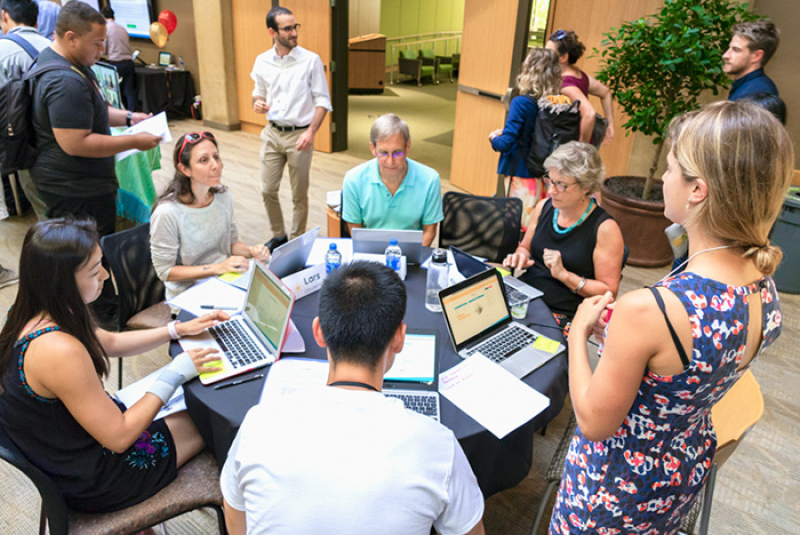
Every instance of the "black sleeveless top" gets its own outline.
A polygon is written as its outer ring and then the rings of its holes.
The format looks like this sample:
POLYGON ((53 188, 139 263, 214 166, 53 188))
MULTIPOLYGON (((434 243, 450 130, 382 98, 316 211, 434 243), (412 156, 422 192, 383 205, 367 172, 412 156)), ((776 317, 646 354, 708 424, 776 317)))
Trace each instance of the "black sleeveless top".
POLYGON ((597 235, 597 230, 601 223, 612 218, 597 204, 583 223, 565 234, 559 234, 553 228, 553 215, 555 210, 550 199, 547 199, 537 223, 536 229, 530 245, 531 257, 535 263, 520 277, 524 282, 544 292, 543 299, 552 312, 563 314, 571 319, 584 298, 553 277, 543 261, 543 250, 546 248, 560 251, 563 265, 567 270, 587 279, 595 279, 593 256, 597 235))
MULTIPOLYGON (((117 454, 103 447, 79 424, 60 400, 38 396, 27 383, 23 367, 25 352, 32 340, 60 328, 50 327, 32 332, 15 343, 11 363, 2 378, 3 391, 0 395, 0 424, 29 461, 49 476, 63 494, 68 506, 76 510, 90 512, 115 511, 143 501, 174 480, 176 476, 176 455, 173 439, 164 420, 154 421, 134 444, 123 453, 117 454)), ((121 412, 127 410, 123 404, 115 400, 121 412)))

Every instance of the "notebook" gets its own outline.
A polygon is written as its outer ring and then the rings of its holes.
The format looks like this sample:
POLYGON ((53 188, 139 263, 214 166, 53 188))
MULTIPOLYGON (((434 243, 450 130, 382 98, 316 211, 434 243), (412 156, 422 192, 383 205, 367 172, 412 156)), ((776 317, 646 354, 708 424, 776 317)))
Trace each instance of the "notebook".
POLYGON ((320 226, 317 227, 296 238, 274 249, 272 253, 269 265, 269 269, 280 278, 284 277, 305 268, 306 262, 309 256, 320 231, 320 226))
POLYGON ((439 363, 438 344, 438 338, 435 331, 417 330, 409 329, 406 334, 403 350, 395 356, 393 366, 385 373, 382 393, 388 397, 395 397, 401 399, 406 407, 411 410, 440 421, 440 408, 438 388, 439 363))
POLYGON ((223 371, 200 373, 200 379, 203 384, 209 384, 271 364, 279 358, 281 349, 288 335, 290 317, 296 297, 280 280, 275 274, 256 261, 250 274, 251 278, 243 312, 197 336, 183 338, 182 343, 185 349, 199 347, 215 347, 221 356, 221 364, 213 363, 216 367, 223 367, 223 371))
MULTIPOLYGON (((506 294, 510 308, 525 303, 543 295, 543 292, 515 278, 510 275, 506 275, 503 279, 506 289, 506 294)), ((469 254, 451 245, 450 249, 453 255, 458 271, 466 278, 470 277, 485 270, 492 269, 492 267, 469 254)))
POLYGON ((494 269, 484 271, 439 292, 439 297, 449 334, 456 352, 463 359, 478 353, 497 363, 518 378, 524 377, 565 349, 563 345, 544 336, 519 322, 512 321, 510 309, 505 297, 505 286, 500 273, 494 269))
POLYGON ((353 240, 353 253, 384 254, 392 239, 397 239, 403 255, 406 256, 408 264, 420 264, 422 257, 422 246, 423 230, 399 230, 354 228, 351 232, 353 240))

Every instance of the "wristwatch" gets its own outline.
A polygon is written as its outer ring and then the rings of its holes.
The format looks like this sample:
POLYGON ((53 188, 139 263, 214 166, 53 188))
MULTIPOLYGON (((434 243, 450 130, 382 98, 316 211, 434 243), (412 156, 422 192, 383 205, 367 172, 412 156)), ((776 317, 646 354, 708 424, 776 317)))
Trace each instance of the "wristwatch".
POLYGON ((132 120, 133 112, 128 111, 126 118, 126 124, 128 127, 132 126, 132 120))

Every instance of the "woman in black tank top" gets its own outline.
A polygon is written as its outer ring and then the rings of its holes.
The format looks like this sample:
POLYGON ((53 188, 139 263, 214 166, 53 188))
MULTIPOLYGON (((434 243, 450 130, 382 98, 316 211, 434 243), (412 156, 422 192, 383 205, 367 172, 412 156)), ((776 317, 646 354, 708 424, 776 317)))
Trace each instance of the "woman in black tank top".
POLYGON ((520 279, 544 292, 543 298, 557 319, 570 321, 584 297, 603 294, 608 291, 616 295, 620 281, 624 247, 621 231, 615 221, 598 204, 590 195, 598 190, 605 173, 597 150, 587 143, 572 142, 558 148, 544 163, 550 174, 545 179, 549 187, 550 199, 539 203, 532 214, 527 231, 516 251, 504 260, 504 266, 527 270, 520 279))

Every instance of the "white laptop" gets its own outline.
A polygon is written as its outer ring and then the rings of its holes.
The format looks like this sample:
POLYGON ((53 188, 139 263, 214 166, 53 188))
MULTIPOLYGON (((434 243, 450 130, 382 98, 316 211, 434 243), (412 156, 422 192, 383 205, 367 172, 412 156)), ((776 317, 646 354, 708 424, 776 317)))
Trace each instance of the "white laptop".
POLYGON ((440 421, 440 405, 438 389, 439 363, 437 332, 432 331, 413 329, 409 328, 406 334, 403 350, 396 355, 392 367, 385 373, 382 392, 385 396, 399 398, 408 409, 433 418, 440 421))
MULTIPOLYGON (((506 295, 508 300, 509 306, 513 307, 519 304, 528 302, 543 295, 543 292, 517 279, 510 275, 505 275, 503 279, 506 289, 506 295)), ((466 278, 468 278, 483 271, 494 268, 456 247, 451 245, 450 248, 458 271, 466 278)))
POLYGON ((476 354, 481 354, 500 365, 518 378, 524 377, 564 350, 563 345, 544 336, 529 327, 512 320, 501 274, 494 269, 484 271, 439 292, 439 297, 451 340, 457 354, 464 359, 476 354))
POLYGON ((320 231, 320 226, 317 227, 290 241, 274 249, 270 258, 269 269, 281 279, 289 275, 305 268, 306 262, 309 256, 320 231))
POLYGON ((251 278, 243 312, 234 316, 228 321, 220 323, 197 336, 183 338, 193 347, 203 346, 216 348, 221 356, 221 363, 213 362, 209 364, 215 367, 223 367, 222 371, 199 374, 202 384, 209 384, 271 364, 278 359, 289 330, 289 323, 295 300, 294 294, 282 283, 278 277, 256 260, 250 274, 251 278))
POLYGON ((399 230, 354 228, 351 232, 353 240, 353 253, 384 254, 392 239, 397 239, 403 255, 407 257, 408 264, 419 264, 422 259, 422 246, 423 230, 399 230))

